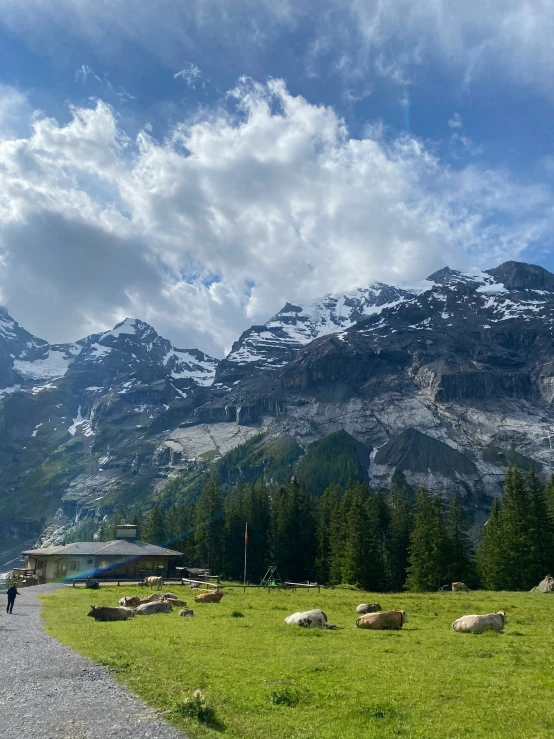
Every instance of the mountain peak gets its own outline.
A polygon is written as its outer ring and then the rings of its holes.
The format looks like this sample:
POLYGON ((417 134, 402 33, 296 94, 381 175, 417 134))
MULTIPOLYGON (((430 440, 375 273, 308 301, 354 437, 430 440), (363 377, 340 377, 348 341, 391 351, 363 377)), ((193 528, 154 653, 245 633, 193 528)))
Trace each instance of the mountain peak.
POLYGON ((502 283, 507 289, 522 290, 530 289, 535 290, 543 290, 549 292, 554 292, 554 274, 542 267, 522 262, 512 261, 507 261, 499 266, 490 270, 486 270, 486 273, 492 275, 497 282, 502 283))
POLYGON ((438 284, 445 284, 449 282, 454 278, 462 276, 462 273, 456 270, 453 270, 447 266, 429 275, 426 279, 429 281, 434 282, 438 284))

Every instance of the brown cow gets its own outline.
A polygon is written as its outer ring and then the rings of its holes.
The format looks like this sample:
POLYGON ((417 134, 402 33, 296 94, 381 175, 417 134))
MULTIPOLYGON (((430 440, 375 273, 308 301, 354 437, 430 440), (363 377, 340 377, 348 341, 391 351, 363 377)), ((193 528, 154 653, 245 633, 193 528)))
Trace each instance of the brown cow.
POLYGON ((170 603, 164 600, 165 601, 156 601, 149 603, 143 604, 137 607, 135 611, 137 615, 151 615, 157 613, 169 613, 172 611, 172 607, 170 603))
POLYGON ((128 597, 126 596, 119 600, 119 605, 125 607, 135 607, 141 604, 141 600, 139 596, 128 597))
POLYGON ((91 605, 90 610, 86 615, 92 617, 97 621, 101 621, 105 622, 110 621, 123 621, 134 617, 135 613, 131 608, 121 607, 95 606, 91 605))
POLYGON ((164 597, 164 601, 169 603, 173 606, 187 606, 187 603, 184 601, 176 598, 172 598, 164 597))
POLYGON ((367 614, 360 617, 356 620, 356 626, 363 629, 384 630, 401 630, 403 624, 408 622, 407 614, 402 610, 394 610, 392 611, 382 612, 367 614))
POLYGON ((225 594, 221 591, 217 591, 215 592, 209 592, 197 595, 195 598, 195 602, 200 602, 210 603, 212 602, 219 603, 225 594))
POLYGON ((160 593, 154 593, 149 596, 145 598, 140 600, 140 605, 147 603, 155 602, 159 601, 163 601, 166 599, 164 595, 160 593))

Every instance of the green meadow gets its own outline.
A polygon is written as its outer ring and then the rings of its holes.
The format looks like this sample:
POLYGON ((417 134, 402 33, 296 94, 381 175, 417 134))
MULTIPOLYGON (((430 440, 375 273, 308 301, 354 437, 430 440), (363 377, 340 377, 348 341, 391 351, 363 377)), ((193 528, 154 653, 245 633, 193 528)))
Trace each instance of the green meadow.
POLYGON ((467 594, 371 594, 340 588, 320 591, 282 592, 228 587, 221 604, 195 604, 193 591, 174 585, 167 587, 194 608, 194 618, 180 618, 177 612, 135 618, 126 622, 99 623, 86 616, 90 604, 115 606, 122 595, 147 595, 143 588, 104 587, 97 591, 66 588, 44 598, 43 618, 49 634, 112 671, 115 677, 185 730, 192 739, 221 736, 251 739, 354 739, 380 737, 467 738, 554 737, 554 595, 478 591, 467 594), (377 600, 384 609, 404 608, 410 620, 401 632, 377 632, 355 629, 356 605, 377 600), (451 630, 452 621, 463 614, 492 612, 505 609, 508 621, 504 634, 460 635, 451 630), (284 618, 293 611, 323 608, 332 623, 345 627, 340 631, 312 631, 285 625, 284 618), (190 698, 197 689, 203 694, 199 699, 190 698))

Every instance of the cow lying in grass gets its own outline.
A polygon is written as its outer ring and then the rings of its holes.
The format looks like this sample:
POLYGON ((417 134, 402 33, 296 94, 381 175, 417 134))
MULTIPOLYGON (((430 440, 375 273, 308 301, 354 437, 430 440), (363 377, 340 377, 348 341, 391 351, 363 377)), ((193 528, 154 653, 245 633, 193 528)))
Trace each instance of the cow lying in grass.
POLYGON ((170 602, 163 600, 165 601, 157 601, 143 604, 137 607, 135 611, 137 615, 151 615, 157 613, 170 613, 172 610, 172 606, 170 602))
POLYGON ((334 625, 328 623, 327 615, 322 611, 318 609, 314 609, 306 612, 296 612, 285 618, 285 623, 299 626, 303 628, 307 628, 340 629, 341 627, 334 625))
POLYGON ((135 613, 131 608, 121 607, 95 606, 91 605, 90 610, 87 615, 94 618, 97 621, 122 621, 134 618, 135 613))
POLYGON ((382 630, 401 630, 404 623, 408 623, 408 617, 404 610, 393 610, 391 611, 367 614, 360 617, 356 620, 356 626, 361 629, 382 630))
POLYGON ((126 596, 119 600, 119 604, 120 606, 132 608, 140 605, 141 601, 140 597, 136 596, 128 597, 126 596))
POLYGON ((357 606, 356 611, 358 614, 362 614, 373 613, 382 611, 381 605, 378 603, 373 603, 369 604, 365 603, 366 604, 361 604, 357 606))
POLYGON ((209 592, 197 595, 195 598, 195 602, 204 603, 213 603, 211 602, 219 603, 223 597, 224 597, 225 593, 221 591, 217 591, 215 592, 209 592))
POLYGON ((493 630, 499 633, 503 631, 504 626, 507 622, 506 616, 504 611, 499 611, 495 613, 480 615, 467 615, 460 618, 453 622, 452 626, 455 631, 463 633, 470 633, 479 634, 489 630, 493 630))
POLYGON ((179 611, 179 616, 188 617, 192 617, 194 616, 194 612, 192 609, 184 608, 179 611))

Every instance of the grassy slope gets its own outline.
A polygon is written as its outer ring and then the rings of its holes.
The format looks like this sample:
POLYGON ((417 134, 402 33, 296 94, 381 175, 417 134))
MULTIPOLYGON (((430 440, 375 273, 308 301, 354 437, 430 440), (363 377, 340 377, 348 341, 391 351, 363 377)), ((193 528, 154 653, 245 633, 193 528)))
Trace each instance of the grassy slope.
MULTIPOLYGON (((221 724, 217 729, 171 714, 170 718, 187 730, 193 739, 218 735, 255 739, 358 739, 362 737, 424 737, 428 739, 474 737, 550 737, 554 735, 554 639, 554 595, 505 593, 367 595, 345 590, 287 593, 230 589, 221 604, 194 604, 195 618, 180 618, 177 611, 116 623, 97 623, 86 615, 89 604, 115 604, 123 594, 145 593, 142 589, 111 588, 89 591, 68 588, 44 598, 46 631, 81 653, 113 669, 118 678, 159 709, 175 709, 182 691, 202 689, 221 724), (411 619, 402 632, 370 632, 354 628, 356 604, 377 599, 384 608, 404 607, 411 619), (478 636, 454 633, 450 623, 462 614, 489 612, 505 608, 509 622, 503 636, 491 632, 478 636), (307 631, 284 624, 284 617, 295 610, 323 607, 331 622, 345 626, 343 631, 307 631), (271 696, 291 695, 299 702, 294 706, 272 704, 271 696), (244 618, 230 617, 233 610, 244 612, 244 618)), ((191 604, 193 594, 182 587, 169 587, 191 604)))

